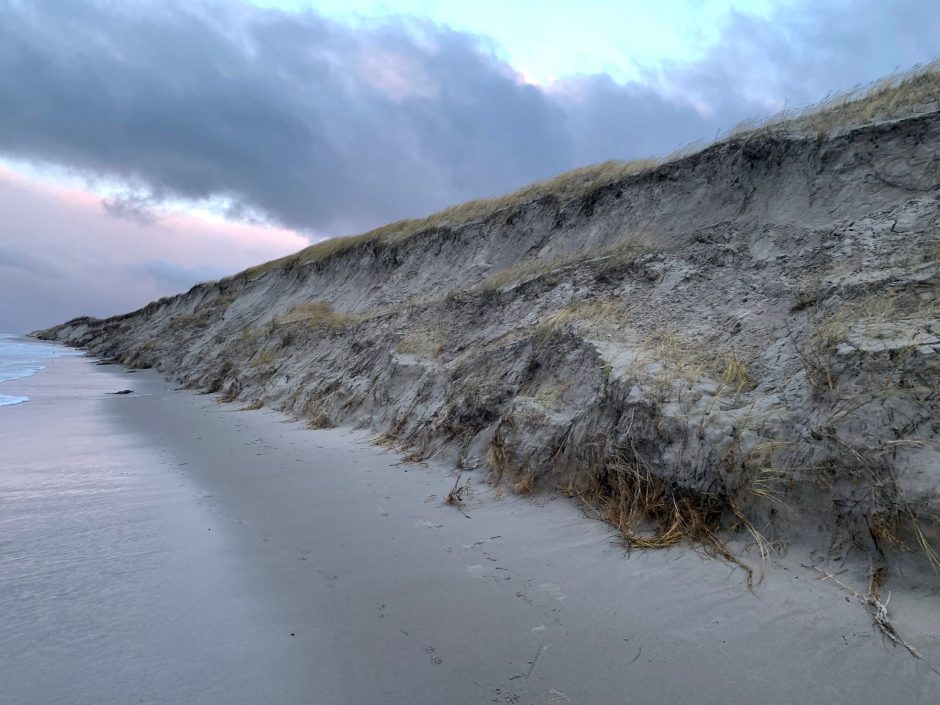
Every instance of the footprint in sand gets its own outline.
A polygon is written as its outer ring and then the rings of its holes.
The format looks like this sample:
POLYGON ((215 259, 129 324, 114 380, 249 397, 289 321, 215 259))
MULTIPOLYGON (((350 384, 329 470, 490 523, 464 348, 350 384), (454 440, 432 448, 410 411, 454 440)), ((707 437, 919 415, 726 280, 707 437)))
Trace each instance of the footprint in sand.
POLYGON ((468 574, 476 578, 482 579, 486 577, 486 568, 481 564, 477 564, 469 566, 465 569, 468 574))
POLYGON ((551 689, 545 694, 544 699, 545 705, 569 705, 570 699, 567 695, 562 692, 555 689, 551 689))
POLYGON ((562 601, 566 599, 566 596, 558 585, 553 583, 543 583, 539 585, 539 589, 548 593, 554 600, 562 601))
POLYGON ((419 519, 415 521, 415 526, 435 530, 443 528, 443 524, 439 523, 434 523, 427 521, 419 519))

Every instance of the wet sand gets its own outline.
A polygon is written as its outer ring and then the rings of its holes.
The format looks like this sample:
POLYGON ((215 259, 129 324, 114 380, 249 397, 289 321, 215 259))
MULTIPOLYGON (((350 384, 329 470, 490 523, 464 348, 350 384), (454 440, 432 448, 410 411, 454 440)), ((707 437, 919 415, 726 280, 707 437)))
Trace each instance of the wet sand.
MULTIPOLYGON (((208 397, 173 389, 152 372, 128 373, 81 358, 60 358, 18 385, 32 401, 0 410, 0 703, 197 703, 427 703, 639 704, 678 703, 934 703, 940 680, 928 664, 885 642, 862 607, 794 559, 780 558, 752 593, 740 571, 686 549, 627 555, 606 526, 588 518, 566 498, 496 497, 475 472, 465 514, 441 502, 455 480, 446 467, 406 464, 350 430, 310 431, 272 411, 241 411, 208 397), (106 395, 128 387, 133 395, 106 395)), ((929 661, 940 662, 937 624, 934 610, 908 614, 909 636, 929 661)))

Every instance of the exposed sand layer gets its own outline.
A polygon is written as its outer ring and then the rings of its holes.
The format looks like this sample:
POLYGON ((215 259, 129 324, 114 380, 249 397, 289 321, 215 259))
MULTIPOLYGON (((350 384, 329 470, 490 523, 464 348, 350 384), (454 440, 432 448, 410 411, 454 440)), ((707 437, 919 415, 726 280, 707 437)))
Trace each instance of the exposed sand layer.
POLYGON ((4 563, 0 578, 0 700, 4 705, 136 703, 455 703, 609 704, 639 703, 935 703, 940 681, 929 663, 940 663, 937 598, 917 589, 899 593, 890 601, 903 633, 926 659, 922 662, 884 640, 863 608, 795 559, 777 558, 763 585, 749 592, 741 572, 684 548, 627 555, 605 524, 587 519, 569 499, 498 497, 483 483, 484 471, 470 472, 472 491, 463 512, 441 503, 455 479, 444 465, 401 464, 400 458, 369 443, 364 435, 341 430, 310 431, 274 411, 242 411, 188 391, 175 391, 152 372, 126 374, 83 358, 62 358, 21 385, 32 401, 0 410, 0 528, 4 563), (133 388, 131 395, 104 394, 133 388))

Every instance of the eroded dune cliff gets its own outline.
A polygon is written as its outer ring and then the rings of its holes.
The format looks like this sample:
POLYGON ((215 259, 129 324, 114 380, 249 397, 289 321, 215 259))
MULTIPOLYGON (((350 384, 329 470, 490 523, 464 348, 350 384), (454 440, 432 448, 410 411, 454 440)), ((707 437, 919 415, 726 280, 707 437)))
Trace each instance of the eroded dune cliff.
POLYGON ((936 70, 863 97, 746 133, 660 164, 609 164, 574 172, 501 199, 465 204, 422 221, 396 223, 366 235, 323 243, 290 257, 106 320, 78 319, 39 334, 133 366, 155 368, 186 385, 222 394, 226 401, 282 409, 317 426, 340 424, 368 427, 418 460, 433 456, 483 471, 521 492, 559 487, 593 504, 636 546, 668 545, 687 536, 721 551, 716 531, 747 527, 758 543, 783 541, 808 528, 835 552, 856 545, 884 564, 902 547, 936 563, 940 509, 940 299, 940 105, 936 70))

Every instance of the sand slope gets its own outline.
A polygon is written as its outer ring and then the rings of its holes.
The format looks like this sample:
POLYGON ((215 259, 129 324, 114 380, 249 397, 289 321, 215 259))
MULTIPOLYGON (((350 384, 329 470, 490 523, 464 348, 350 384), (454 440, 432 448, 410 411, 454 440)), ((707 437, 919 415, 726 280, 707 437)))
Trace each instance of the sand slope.
POLYGON ((905 583, 936 585, 940 569, 940 246, 937 227, 940 210, 940 70, 934 65, 900 83, 885 85, 859 100, 733 136, 700 150, 655 164, 606 165, 580 170, 501 198, 464 204, 422 220, 396 223, 360 236, 332 241, 108 320, 80 318, 39 334, 136 367, 153 367, 190 388, 219 393, 242 406, 278 409, 320 428, 338 425, 368 429, 415 459, 433 459, 463 468, 482 468, 515 492, 565 491, 597 506, 631 545, 669 546, 686 539, 720 553, 731 536, 782 549, 799 540, 813 562, 850 560, 871 575, 873 601, 905 583))

